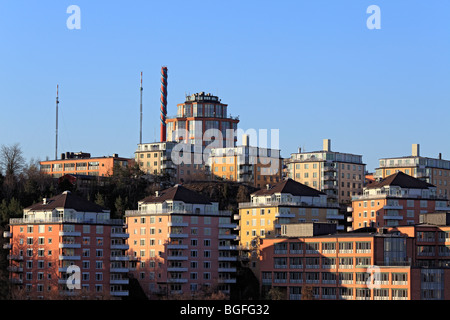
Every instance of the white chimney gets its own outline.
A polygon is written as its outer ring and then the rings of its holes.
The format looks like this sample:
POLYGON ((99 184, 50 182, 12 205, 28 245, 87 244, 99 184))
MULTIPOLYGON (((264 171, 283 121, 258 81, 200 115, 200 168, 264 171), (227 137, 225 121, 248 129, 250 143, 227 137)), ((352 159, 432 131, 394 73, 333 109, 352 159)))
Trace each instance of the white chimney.
POLYGON ((412 144, 412 156, 418 156, 416 157, 420 156, 420 145, 418 144, 412 144))
POLYGON ((242 137, 242 145, 245 146, 249 146, 249 135, 247 134, 243 134, 242 137))
POLYGON ((331 140, 329 139, 323 139, 323 150, 326 151, 331 151, 331 140))

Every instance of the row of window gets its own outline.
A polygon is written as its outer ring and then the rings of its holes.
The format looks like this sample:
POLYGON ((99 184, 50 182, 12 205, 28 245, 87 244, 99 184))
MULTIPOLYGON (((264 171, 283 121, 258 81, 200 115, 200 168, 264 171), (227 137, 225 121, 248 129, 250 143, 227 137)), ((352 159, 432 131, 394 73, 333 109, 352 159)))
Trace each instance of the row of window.
MULTIPOLYGON (((67 224, 63 224, 63 230, 61 231, 68 232, 76 232, 75 225, 67 224)), ((98 234, 103 234, 104 229, 104 225, 96 225, 95 228, 95 233, 98 234)), ((91 233, 91 225, 83 225, 82 232, 85 233, 91 233)), ((35 225, 27 225, 26 230, 27 228, 27 233, 34 233, 35 227, 35 225)), ((38 225, 37 228, 38 229, 38 233, 45 233, 45 225, 38 225)), ((53 226, 47 226, 47 230, 49 233, 53 232, 53 226)), ((24 233, 24 227, 20 225, 19 230, 20 233, 24 233)))

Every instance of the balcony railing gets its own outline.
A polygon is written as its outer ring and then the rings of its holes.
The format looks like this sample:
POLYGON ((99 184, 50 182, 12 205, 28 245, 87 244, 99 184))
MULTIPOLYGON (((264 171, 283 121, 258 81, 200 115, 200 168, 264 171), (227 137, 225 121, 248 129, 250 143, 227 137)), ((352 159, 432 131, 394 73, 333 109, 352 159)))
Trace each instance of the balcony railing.
POLYGON ((331 203, 308 203, 304 202, 282 201, 267 201, 265 202, 245 202, 239 203, 239 208, 257 207, 268 206, 292 206, 309 207, 311 206, 316 207, 320 207, 339 208, 339 205, 331 203))
POLYGON ((30 217, 25 218, 11 218, 9 221, 10 224, 22 224, 45 223, 71 223, 94 224, 118 225, 124 225, 124 221, 121 219, 105 219, 107 220, 99 219, 81 219, 77 218, 57 217, 50 217, 42 218, 30 217))
POLYGON ((144 210, 126 210, 125 212, 125 216, 137 216, 153 214, 191 214, 208 215, 231 216, 231 211, 227 210, 217 210, 200 212, 198 213, 191 210, 179 209, 148 209, 144 210))

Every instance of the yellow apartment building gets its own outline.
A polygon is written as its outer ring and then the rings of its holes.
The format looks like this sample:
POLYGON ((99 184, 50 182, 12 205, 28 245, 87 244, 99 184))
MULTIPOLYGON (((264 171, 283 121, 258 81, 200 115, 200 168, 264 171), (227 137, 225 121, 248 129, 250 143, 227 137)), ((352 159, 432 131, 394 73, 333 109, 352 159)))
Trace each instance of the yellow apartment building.
POLYGON ((264 188, 251 194, 251 202, 245 203, 239 203, 239 215, 234 217, 239 219, 239 227, 240 245, 244 248, 252 248, 254 239, 279 235, 281 231, 281 225, 284 224, 304 222, 328 222, 338 224, 337 229, 343 230, 343 227, 339 225, 339 221, 344 221, 344 215, 339 214, 339 209, 338 204, 328 203, 326 194, 291 179, 287 179, 278 183, 271 187, 264 188))

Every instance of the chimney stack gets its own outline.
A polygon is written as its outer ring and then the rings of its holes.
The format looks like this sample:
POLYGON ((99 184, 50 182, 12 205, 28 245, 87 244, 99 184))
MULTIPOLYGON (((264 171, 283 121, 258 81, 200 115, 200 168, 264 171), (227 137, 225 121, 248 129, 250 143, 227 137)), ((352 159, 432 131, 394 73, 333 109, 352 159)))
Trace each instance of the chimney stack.
POLYGON ((331 140, 329 139, 323 139, 323 150, 326 151, 331 151, 331 140))
POLYGON ((160 138, 161 142, 165 142, 166 140, 166 127, 167 105, 167 78, 168 76, 167 71, 168 71, 167 67, 163 66, 161 69, 161 99, 160 97, 161 105, 161 116, 160 121, 161 119, 160 130, 160 138))
POLYGON ((242 137, 242 142, 243 146, 249 146, 249 135, 247 134, 243 134, 242 137))
POLYGON ((420 145, 418 144, 412 144, 412 156, 418 157, 419 155, 420 157, 420 145))

